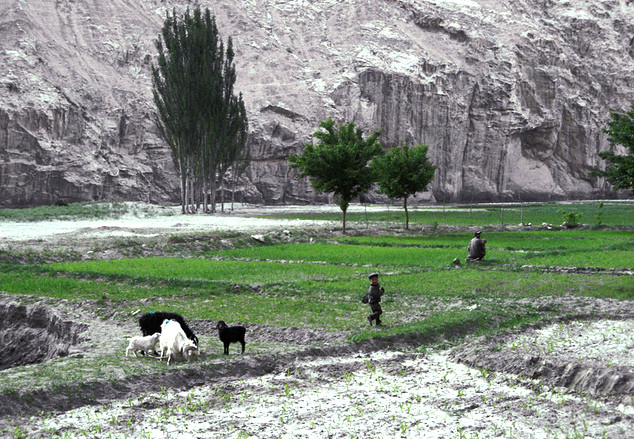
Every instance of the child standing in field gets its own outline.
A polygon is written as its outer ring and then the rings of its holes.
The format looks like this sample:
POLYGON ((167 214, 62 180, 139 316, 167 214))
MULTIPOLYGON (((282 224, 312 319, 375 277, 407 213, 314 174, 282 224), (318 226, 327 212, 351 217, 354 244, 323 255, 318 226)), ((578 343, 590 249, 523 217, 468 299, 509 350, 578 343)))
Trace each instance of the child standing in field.
POLYGON ((370 281, 370 285, 368 293, 364 297, 364 302, 369 304, 372 312, 373 313, 366 317, 372 327, 372 321, 376 319, 376 324, 377 326, 381 324, 380 316, 382 313, 382 309, 380 304, 381 300, 381 296, 385 293, 384 288, 381 287, 378 281, 379 273, 373 273, 368 276, 370 281))

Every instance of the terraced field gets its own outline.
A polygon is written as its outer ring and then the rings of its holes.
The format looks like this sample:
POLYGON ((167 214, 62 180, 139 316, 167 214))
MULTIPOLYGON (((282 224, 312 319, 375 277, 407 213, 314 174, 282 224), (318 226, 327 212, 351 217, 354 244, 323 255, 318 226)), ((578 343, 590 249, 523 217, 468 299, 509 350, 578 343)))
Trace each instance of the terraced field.
MULTIPOLYGON (((215 216, 173 217, 144 206, 142 215, 122 208, 77 229, 65 224, 62 233, 54 232, 58 222, 78 220, 57 218, 25 223, 24 218, 1 223, 4 235, 0 250, 0 331, 8 351, 0 371, 0 436, 13 437, 484 437, 627 437, 634 426, 634 223, 634 204, 619 202, 618 211, 607 205, 602 223, 564 229, 555 225, 513 226, 499 224, 497 213, 478 225, 487 241, 487 257, 480 263, 465 263, 467 244, 476 226, 470 225, 475 209, 442 207, 447 225, 427 224, 423 208, 406 231, 396 210, 358 208, 345 236, 330 212, 291 212, 245 211, 215 216), (124 357, 128 337, 140 334, 136 320, 141 313, 160 310, 180 312, 200 338, 200 361, 170 365, 150 357, 124 357), (369 326, 365 318, 370 309, 359 300, 367 290, 369 272, 379 272, 384 289, 382 327, 369 326), (235 346, 226 357, 214 328, 217 320, 247 326, 247 351, 241 356, 235 346), (19 355, 26 344, 31 356, 19 355)), ((533 206, 533 213, 553 219, 561 206, 533 206)), ((517 214, 514 206, 505 206, 505 217, 517 214)))

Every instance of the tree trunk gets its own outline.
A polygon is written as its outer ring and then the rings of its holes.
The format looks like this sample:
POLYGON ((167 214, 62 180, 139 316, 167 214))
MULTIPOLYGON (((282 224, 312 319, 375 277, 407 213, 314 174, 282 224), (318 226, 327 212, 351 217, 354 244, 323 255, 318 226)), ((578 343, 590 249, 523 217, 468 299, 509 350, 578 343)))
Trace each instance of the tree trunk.
POLYGON ((225 196, 224 187, 224 175, 221 175, 220 180, 220 190, 221 208, 221 212, 224 213, 224 194, 225 196))
POLYGON ((409 230, 409 218, 407 202, 407 197, 404 197, 404 206, 406 218, 406 230, 409 230))
POLYGON ((192 214, 196 212, 196 193, 195 188, 194 179, 193 176, 190 180, 190 194, 191 212, 192 214))
POLYGON ((186 214, 186 172, 183 165, 181 160, 179 163, 180 188, 181 206, 182 214, 186 214))
POLYGON ((346 231, 346 217, 347 209, 344 209, 343 212, 343 227, 342 231, 345 235, 346 231))
POLYGON ((186 214, 186 181, 184 175, 185 174, 181 174, 180 183, 180 193, 182 214, 186 214))
POLYGON ((212 173, 214 174, 210 176, 210 180, 211 208, 211 212, 214 213, 216 212, 216 182, 215 173, 212 173))
POLYGON ((201 204, 204 188, 200 181, 200 180, 195 184, 196 206, 196 212, 200 211, 201 205, 201 204))
POLYGON ((187 213, 192 213, 192 178, 188 176, 187 179, 187 200, 185 203, 188 207, 184 210, 187 210, 187 213))
POLYGON ((183 213, 189 214, 189 177, 186 177, 185 182, 185 212, 183 213))
POLYGON ((235 190, 236 184, 235 179, 232 184, 231 201, 231 205, 230 210, 232 211, 234 210, 235 194, 235 190))
POLYGON ((202 200, 203 212, 206 213, 208 212, 208 198, 207 181, 205 177, 203 176, 201 184, 202 186, 202 200))

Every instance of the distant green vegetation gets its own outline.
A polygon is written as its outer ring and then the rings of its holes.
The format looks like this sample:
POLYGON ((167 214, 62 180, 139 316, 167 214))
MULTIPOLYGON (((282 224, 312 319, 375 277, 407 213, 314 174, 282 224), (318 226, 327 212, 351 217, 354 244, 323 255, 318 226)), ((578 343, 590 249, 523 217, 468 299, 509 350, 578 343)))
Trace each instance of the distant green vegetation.
MULTIPOLYGON (((118 202, 81 202, 77 203, 73 203, 63 206, 52 205, 21 209, 0 209, 0 221, 27 222, 31 222, 49 220, 67 220, 90 219, 117 218, 127 214, 133 214, 139 216, 152 215, 156 215, 160 208, 154 206, 138 204, 118 202)), ((170 210, 161 213, 168 215, 174 213, 170 210)))
MULTIPOLYGON (((242 247, 229 250, 209 252, 200 246, 190 257, 170 256, 171 247, 165 247, 165 256, 18 266, 7 264, 0 267, 0 291, 65 299, 118 303, 125 309, 148 311, 160 308, 174 310, 195 318, 343 330, 359 334, 365 331, 363 317, 368 309, 358 301, 367 288, 367 274, 372 271, 381 272, 381 281, 388 291, 385 300, 386 320, 392 328, 428 319, 450 300, 484 306, 488 303, 540 296, 592 296, 634 300, 634 283, 631 276, 615 276, 604 270, 634 267, 634 232, 614 229, 540 229, 484 231, 488 251, 485 261, 475 264, 465 264, 466 247, 472 233, 471 226, 463 231, 450 232, 433 231, 394 235, 388 232, 378 236, 347 236, 331 239, 321 238, 311 243, 258 244, 239 235, 226 237, 242 247), (543 267, 588 267, 590 271, 583 274, 543 272, 543 267), (156 299, 149 306, 142 301, 148 298, 156 299), (455 257, 463 262, 458 268, 453 263, 455 257)), ((472 212, 468 209, 449 209, 445 212, 412 212, 421 221, 433 215, 450 223, 469 223, 473 215, 497 217, 500 207, 496 205, 472 212)), ((604 203, 602 221, 619 223, 621 227, 632 227, 632 203, 604 203)), ((115 216, 129 211, 128 204, 88 204, 63 207, 67 214, 85 209, 93 215, 115 216)), ((544 219, 558 217, 562 204, 523 205, 525 219, 538 214, 544 219)), ((373 220, 400 220, 402 211, 395 209, 389 212, 373 213, 373 220)), ((593 203, 566 204, 566 208, 582 211, 584 217, 592 217, 593 203)), ((196 239, 172 237, 169 242, 196 243, 196 239)), ((519 206, 505 209, 505 217, 510 219, 519 206)), ((34 208, 29 218, 38 217, 34 208)))
MULTIPOLYGON (((519 232, 489 232, 485 231, 482 237, 488 240, 488 248, 511 250, 565 250, 591 248, 602 250, 608 244, 610 248, 621 247, 634 248, 634 231, 615 231, 609 230, 593 231, 574 229, 562 230, 527 230, 519 232)), ((374 236, 361 236, 337 238, 336 241, 347 244, 358 244, 378 246, 412 246, 438 248, 447 247, 465 249, 467 241, 472 237, 470 231, 445 233, 438 232, 415 236, 392 236, 388 235, 374 236)))
MULTIPOLYGON (((489 225, 516 225, 522 223, 537 226, 543 223, 558 225, 562 224, 567 212, 580 213, 579 223, 596 226, 631 226, 634 215, 634 202, 582 202, 576 203, 473 204, 469 205, 428 206, 422 205, 418 207, 410 206, 409 220, 411 225, 445 225, 458 226, 475 225, 482 227, 489 225)), ((351 211, 347 212, 347 220, 352 228, 363 228, 367 222, 392 222, 405 224, 405 215, 403 209, 395 205, 380 211, 372 210, 367 212, 351 211)), ((340 221, 342 215, 334 213, 300 213, 267 215, 267 217, 332 221, 340 221)))
MULTIPOLYGON (((461 226, 476 225, 481 228, 490 225, 516 225, 522 222, 536 226, 546 223, 559 226, 570 213, 580 214, 579 223, 594 226, 634 226, 634 201, 597 201, 595 202, 559 203, 458 204, 442 206, 432 205, 410 206, 410 222, 414 225, 444 225, 461 226)), ((117 218, 127 214, 139 216, 174 215, 174 209, 146 204, 119 202, 81 202, 71 203, 66 206, 44 206, 21 209, 0 209, 0 221, 26 222, 48 220, 73 220, 84 219, 117 218)), ((369 222, 405 223, 405 219, 403 207, 385 205, 378 212, 375 205, 368 212, 348 211, 347 219, 355 228, 362 228, 369 222)), ((310 213, 274 214, 262 216, 277 218, 333 221, 337 222, 341 221, 341 212, 334 211, 327 213, 310 213)))
MULTIPOLYGON (((353 263, 378 267, 441 267, 449 265, 454 258, 463 258, 466 254, 466 246, 471 237, 467 234, 453 234, 424 237, 396 237, 390 236, 342 238, 333 242, 342 242, 338 245, 324 243, 310 244, 295 244, 246 248, 220 252, 222 256, 267 260, 285 259, 299 261, 326 261, 332 263, 353 263)), ((488 252, 485 264, 538 265, 551 265, 629 268, 634 267, 634 233, 626 232, 606 233, 602 231, 547 231, 543 232, 497 232, 486 235, 488 252)))

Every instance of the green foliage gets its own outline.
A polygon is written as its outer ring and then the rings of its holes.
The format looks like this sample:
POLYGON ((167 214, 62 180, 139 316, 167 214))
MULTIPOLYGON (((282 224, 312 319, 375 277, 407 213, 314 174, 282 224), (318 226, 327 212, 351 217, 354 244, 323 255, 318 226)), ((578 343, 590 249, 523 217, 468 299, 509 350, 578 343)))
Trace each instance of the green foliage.
POLYGON ((596 220, 597 225, 602 225, 603 223, 603 215, 604 201, 600 201, 598 204, 597 209, 598 209, 596 215, 596 220))
POLYGON ((372 167, 379 186, 379 192, 385 194, 390 198, 402 198, 406 217, 406 229, 409 229, 409 218, 407 202, 408 198, 418 192, 424 191, 433 178, 437 166, 433 165, 427 157, 428 147, 422 144, 412 148, 404 144, 398 147, 391 148, 386 154, 376 157, 372 162, 372 167))
POLYGON ((562 217, 562 225, 569 227, 576 227, 579 225, 579 221, 582 216, 582 214, 578 212, 571 211, 565 210, 560 210, 562 217))
POLYGON ((288 156, 288 160, 292 167, 300 170, 299 179, 308 176, 314 189, 320 193, 333 193, 337 199, 337 202, 343 213, 343 232, 346 227, 346 215, 349 204, 356 197, 370 189, 375 180, 368 163, 383 151, 378 139, 381 131, 376 131, 366 139, 363 138, 363 131, 352 122, 335 127, 335 122, 330 118, 320 123, 320 127, 326 131, 317 131, 313 134, 319 141, 317 145, 306 144, 304 150, 301 154, 288 156))
POLYGON ((610 111, 610 119, 608 122, 608 128, 603 131, 609 135, 608 141, 614 145, 621 145, 625 147, 626 151, 625 155, 616 154, 612 151, 606 151, 599 153, 599 157, 609 162, 605 170, 606 171, 596 170, 590 175, 605 177, 607 181, 613 185, 615 189, 632 189, 634 192, 634 103, 632 103, 631 110, 623 114, 617 112, 613 110, 610 111))
MULTIPOLYGON (((212 211, 215 205, 216 172, 220 171, 222 176, 231 164, 238 170, 238 162, 245 159, 246 140, 248 123, 242 95, 236 97, 233 92, 236 74, 233 64, 234 53, 232 40, 229 36, 226 51, 219 36, 215 19, 206 8, 204 15, 197 6, 191 15, 188 9, 181 21, 177 18, 175 9, 172 15, 168 14, 163 26, 161 36, 156 42, 158 53, 157 65, 152 64, 153 94, 158 113, 156 122, 159 132, 170 148, 176 169, 181 179, 181 200, 183 212, 191 212, 202 189, 212 195, 212 211)), ((207 196, 202 198, 206 206, 207 196)))

